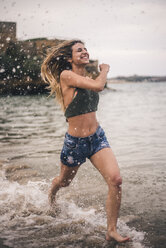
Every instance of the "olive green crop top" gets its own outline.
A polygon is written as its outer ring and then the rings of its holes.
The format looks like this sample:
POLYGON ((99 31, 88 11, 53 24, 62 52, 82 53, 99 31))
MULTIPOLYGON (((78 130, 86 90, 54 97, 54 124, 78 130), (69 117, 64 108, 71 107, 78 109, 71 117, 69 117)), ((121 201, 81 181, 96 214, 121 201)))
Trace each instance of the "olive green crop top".
POLYGON ((77 95, 73 98, 72 102, 70 103, 66 109, 64 114, 66 118, 68 118, 91 112, 97 111, 97 108, 99 100, 99 95, 97 92, 90 90, 78 88, 76 88, 77 95))

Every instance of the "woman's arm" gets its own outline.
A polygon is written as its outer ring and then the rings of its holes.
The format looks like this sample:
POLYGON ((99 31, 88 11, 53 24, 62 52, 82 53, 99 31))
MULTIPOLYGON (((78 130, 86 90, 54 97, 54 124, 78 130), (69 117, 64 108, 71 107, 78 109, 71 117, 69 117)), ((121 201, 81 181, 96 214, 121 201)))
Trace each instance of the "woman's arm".
POLYGON ((107 74, 109 70, 109 65, 105 64, 101 64, 100 66, 99 64, 100 72, 100 73, 98 77, 94 80, 88 77, 84 77, 77 74, 71 71, 65 70, 61 73, 60 78, 61 82, 64 83, 70 87, 72 87, 88 89, 95 91, 102 91, 106 82, 107 76, 107 74))

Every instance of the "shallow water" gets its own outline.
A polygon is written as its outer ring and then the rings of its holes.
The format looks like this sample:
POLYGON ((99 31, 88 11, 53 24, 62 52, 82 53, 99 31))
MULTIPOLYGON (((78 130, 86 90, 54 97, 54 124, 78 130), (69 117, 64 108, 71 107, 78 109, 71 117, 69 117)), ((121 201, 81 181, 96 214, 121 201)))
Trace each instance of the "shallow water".
MULTIPOLYGON (((125 247, 113 243, 105 242, 106 222, 104 203, 107 192, 107 186, 99 174, 88 161, 80 168, 70 187, 62 189, 57 196, 57 204, 56 209, 50 209, 48 205, 47 192, 52 179, 59 171, 59 156, 67 126, 59 107, 52 98, 43 95, 36 96, 0 97, 0 104, 0 183, 0 231, 3 244, 10 247, 35 247, 125 247)), ((144 83, 134 84, 115 84, 111 86, 116 91, 106 90, 100 94, 100 103, 97 115, 100 124, 104 129, 118 161, 123 179, 123 195, 120 218, 118 222, 118 230, 125 235, 129 235, 133 240, 124 246, 126 247, 141 248, 148 247, 165 248, 165 188, 166 140, 166 83, 144 83)))

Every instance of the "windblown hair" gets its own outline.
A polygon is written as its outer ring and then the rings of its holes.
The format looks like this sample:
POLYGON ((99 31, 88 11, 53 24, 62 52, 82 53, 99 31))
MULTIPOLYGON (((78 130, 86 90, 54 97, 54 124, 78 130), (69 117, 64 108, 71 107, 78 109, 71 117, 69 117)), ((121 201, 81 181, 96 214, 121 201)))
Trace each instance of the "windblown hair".
POLYGON ((41 69, 41 75, 44 81, 48 84, 49 84, 48 88, 51 90, 50 95, 55 95, 57 100, 60 104, 63 110, 65 109, 64 104, 62 92, 60 84, 60 75, 63 70, 71 70, 72 66, 70 62, 67 61, 72 58, 72 46, 76 44, 76 43, 80 43, 85 44, 80 40, 71 40, 69 41, 65 41, 61 43, 55 47, 51 49, 51 51, 46 57, 42 64, 41 69))

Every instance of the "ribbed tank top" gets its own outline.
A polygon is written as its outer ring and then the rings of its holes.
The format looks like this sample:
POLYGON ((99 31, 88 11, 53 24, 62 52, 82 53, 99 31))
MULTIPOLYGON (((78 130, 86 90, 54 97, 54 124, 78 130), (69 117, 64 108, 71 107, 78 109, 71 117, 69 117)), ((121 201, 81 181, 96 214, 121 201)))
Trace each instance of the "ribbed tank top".
POLYGON ((90 90, 78 88, 76 88, 77 95, 76 93, 76 95, 66 109, 64 114, 66 118, 68 118, 92 112, 97 111, 98 104, 99 100, 99 95, 97 92, 90 90))

